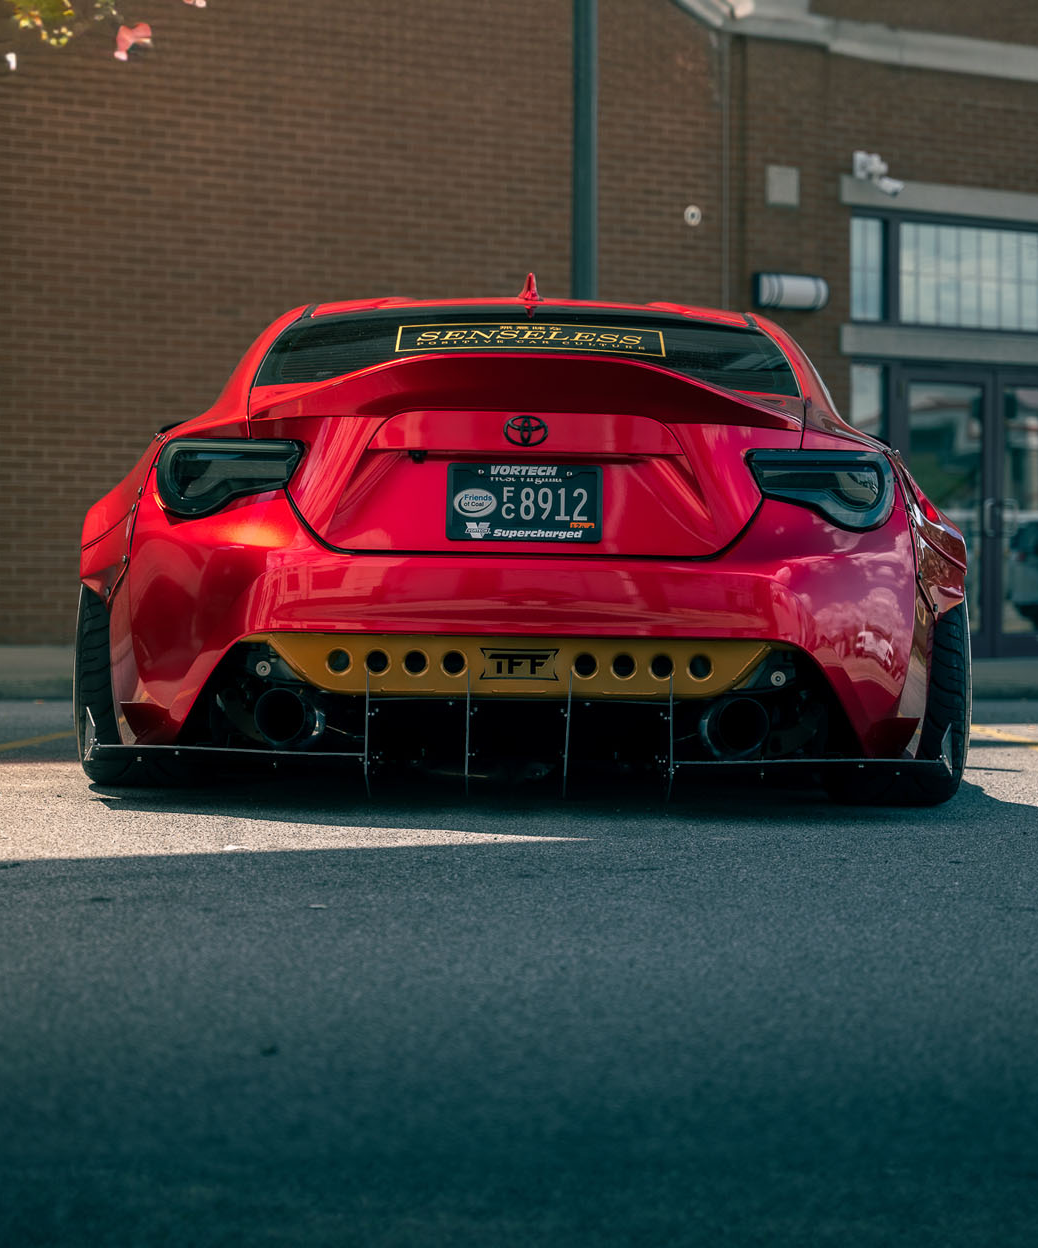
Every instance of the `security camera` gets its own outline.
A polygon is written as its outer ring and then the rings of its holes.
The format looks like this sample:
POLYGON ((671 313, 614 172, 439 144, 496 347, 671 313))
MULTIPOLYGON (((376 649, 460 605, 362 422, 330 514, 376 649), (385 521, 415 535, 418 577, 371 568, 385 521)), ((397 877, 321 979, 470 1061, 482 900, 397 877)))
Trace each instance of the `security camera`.
POLYGON ((887 176, 888 166, 878 153, 870 153, 857 149, 853 154, 852 169, 854 178, 869 182, 884 194, 892 197, 898 195, 906 186, 903 181, 887 176))
POLYGON ((877 153, 869 153, 862 150, 856 150, 853 154, 852 163, 853 177, 862 180, 873 180, 887 173, 888 165, 877 153))

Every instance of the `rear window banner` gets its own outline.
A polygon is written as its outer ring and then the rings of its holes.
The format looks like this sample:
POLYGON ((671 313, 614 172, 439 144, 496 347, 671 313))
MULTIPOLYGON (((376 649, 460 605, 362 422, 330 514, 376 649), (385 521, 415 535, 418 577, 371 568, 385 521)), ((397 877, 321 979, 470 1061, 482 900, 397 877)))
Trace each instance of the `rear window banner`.
POLYGON ((661 368, 728 389, 799 397, 799 390, 792 369, 777 345, 758 329, 699 323, 674 316, 625 314, 614 318, 596 310, 579 316, 567 310, 554 310, 549 319, 507 320, 499 310, 421 310, 422 321, 401 322, 401 313, 352 314, 293 323, 272 346, 257 375, 256 385, 320 381, 393 360, 424 354, 474 354, 500 352, 555 355, 597 355, 604 360, 624 359, 661 368))
POLYGON ((662 331, 634 327, 551 323, 524 324, 487 322, 483 323, 436 323, 399 326, 395 353, 438 350, 518 350, 599 352, 665 358, 666 354, 662 331))

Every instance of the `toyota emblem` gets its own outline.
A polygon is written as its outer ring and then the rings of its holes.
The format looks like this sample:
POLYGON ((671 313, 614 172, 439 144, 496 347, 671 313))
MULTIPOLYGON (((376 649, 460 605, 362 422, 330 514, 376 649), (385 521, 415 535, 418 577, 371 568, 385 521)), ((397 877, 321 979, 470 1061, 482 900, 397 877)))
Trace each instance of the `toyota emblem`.
POLYGON ((544 442, 548 435, 548 426, 543 420, 529 416, 516 416, 507 421, 504 427, 504 435, 509 442, 526 447, 535 446, 544 442))

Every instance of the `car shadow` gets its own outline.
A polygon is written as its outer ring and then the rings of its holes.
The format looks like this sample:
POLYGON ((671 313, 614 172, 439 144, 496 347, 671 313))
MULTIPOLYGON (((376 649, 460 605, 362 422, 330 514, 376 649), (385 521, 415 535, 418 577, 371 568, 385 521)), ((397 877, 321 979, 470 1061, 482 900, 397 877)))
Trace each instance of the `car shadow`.
POLYGON ((1020 772, 1019 768, 969 768, 955 798, 938 806, 851 805, 833 801, 820 789, 779 784, 700 784, 678 781, 668 797, 665 783, 574 780, 563 798, 558 779, 508 784, 472 783, 466 796, 463 780, 374 779, 369 797, 362 779, 356 776, 225 780, 217 786, 142 789, 92 784, 91 791, 108 809, 143 813, 174 813, 337 827, 353 822, 372 829, 450 827, 466 831, 513 830, 521 820, 524 837, 560 837, 560 827, 580 828, 580 835, 596 834, 607 823, 610 830, 640 828, 647 822, 677 831, 749 820, 777 826, 853 826, 884 824, 901 827, 926 827, 1004 817, 1029 805, 991 797, 969 772, 1020 772))

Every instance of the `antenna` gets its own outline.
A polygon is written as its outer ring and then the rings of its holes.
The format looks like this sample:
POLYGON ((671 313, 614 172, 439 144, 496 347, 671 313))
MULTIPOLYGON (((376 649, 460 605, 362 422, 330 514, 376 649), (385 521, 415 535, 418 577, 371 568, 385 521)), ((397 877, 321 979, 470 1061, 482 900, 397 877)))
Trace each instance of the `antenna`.
POLYGON ((542 297, 538 293, 535 274, 531 271, 527 276, 524 286, 518 296, 520 300, 526 303, 534 303, 543 301, 542 297))

